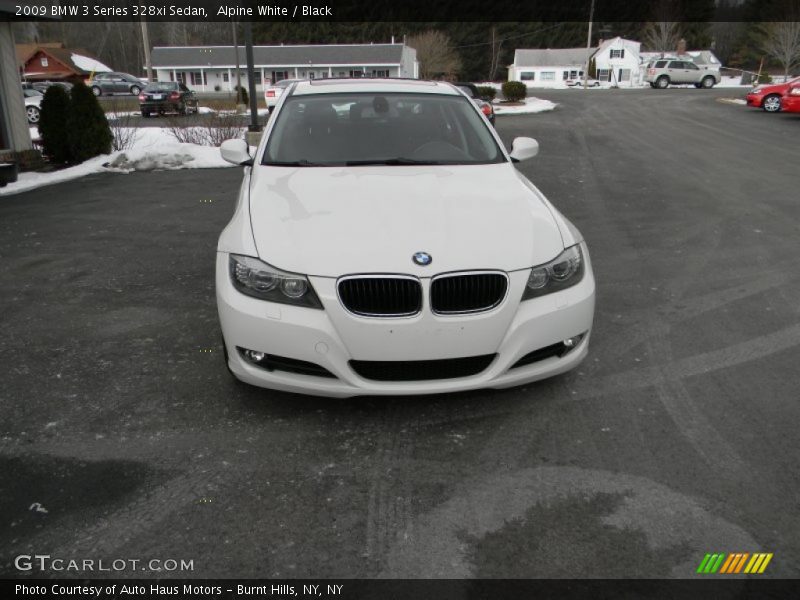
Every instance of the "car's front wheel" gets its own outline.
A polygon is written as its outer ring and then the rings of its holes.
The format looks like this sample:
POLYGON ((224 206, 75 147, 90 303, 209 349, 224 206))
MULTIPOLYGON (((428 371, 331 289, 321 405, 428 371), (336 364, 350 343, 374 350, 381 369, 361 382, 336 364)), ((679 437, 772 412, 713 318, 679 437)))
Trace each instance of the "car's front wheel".
POLYGON ((769 112, 777 112, 781 110, 781 102, 780 95, 776 94, 771 94, 763 99, 762 103, 762 107, 764 111, 769 112))
POLYGON ((130 92, 133 96, 134 95, 138 96, 141 91, 141 89, 139 86, 135 85, 133 85, 132 87, 131 85, 130 92))
POLYGON ((716 79, 712 76, 707 76, 702 79, 702 80, 701 84, 703 88, 708 89, 712 88, 716 83, 716 79))
POLYGON ((669 77, 662 75, 657 79, 656 83, 656 87, 660 89, 665 89, 669 86, 670 82, 669 77))
POLYGON ((34 106, 27 106, 26 109, 26 114, 29 124, 37 124, 40 119, 40 111, 38 107, 34 106))
POLYGON ((98 86, 92 86, 91 89, 93 94, 98 97, 102 95, 102 91, 100 87, 98 86))

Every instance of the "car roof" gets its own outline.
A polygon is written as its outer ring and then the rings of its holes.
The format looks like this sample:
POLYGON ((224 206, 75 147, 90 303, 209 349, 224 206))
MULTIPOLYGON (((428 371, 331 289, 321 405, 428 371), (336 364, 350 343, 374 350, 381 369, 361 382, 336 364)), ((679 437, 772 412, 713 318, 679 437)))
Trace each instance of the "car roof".
POLYGON ((304 95, 334 93, 356 93, 360 92, 369 93, 414 93, 460 95, 459 91, 448 83, 414 79, 386 78, 345 78, 339 79, 330 78, 326 79, 306 80, 296 83, 293 95, 304 95))

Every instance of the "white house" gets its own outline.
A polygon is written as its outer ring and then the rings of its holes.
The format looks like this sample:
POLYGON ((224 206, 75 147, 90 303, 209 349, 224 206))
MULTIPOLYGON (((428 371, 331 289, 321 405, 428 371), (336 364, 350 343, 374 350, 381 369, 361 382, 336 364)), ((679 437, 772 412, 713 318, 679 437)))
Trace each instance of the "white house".
POLYGON ((592 58, 595 60, 598 80, 622 87, 633 87, 642 84, 639 55, 641 43, 617 37, 602 42, 595 48, 544 49, 519 49, 515 51, 514 63, 509 66, 509 80, 522 81, 530 87, 564 87, 564 82, 582 78, 584 70, 592 58))
MULTIPOLYGON (((253 46, 256 89, 283 79, 294 78, 372 77, 392 77, 417 78, 419 70, 416 51, 405 44, 304 45, 253 46)), ((196 91, 232 91, 236 83, 236 57, 233 46, 192 46, 188 47, 155 47, 152 52, 151 61, 159 81, 180 81, 196 91)), ((243 85, 247 85, 245 47, 239 48, 239 64, 243 85)))
POLYGON ((642 74, 640 70, 640 53, 641 43, 619 37, 602 41, 592 57, 595 61, 596 71, 596 76, 599 81, 607 82, 619 87, 639 87, 643 81, 642 74))
POLYGON ((584 69, 596 49, 576 48, 569 49, 519 49, 515 50, 514 63, 509 68, 508 80, 513 81, 521 81, 530 87, 563 87, 565 81, 578 79, 582 77, 584 69))

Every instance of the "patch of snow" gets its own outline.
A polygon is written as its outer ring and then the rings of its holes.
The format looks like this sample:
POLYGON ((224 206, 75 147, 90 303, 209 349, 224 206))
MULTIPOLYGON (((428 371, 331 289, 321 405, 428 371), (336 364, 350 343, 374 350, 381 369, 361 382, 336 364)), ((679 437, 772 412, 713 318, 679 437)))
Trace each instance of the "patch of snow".
POLYGON ((71 58, 72 62, 79 68, 88 72, 110 72, 113 70, 97 60, 81 55, 72 53, 71 58))
POLYGON ((720 82, 714 87, 723 88, 752 88, 754 84, 748 84, 742 85, 740 76, 723 76, 720 82))
POLYGON ((533 97, 527 97, 522 105, 507 105, 495 102, 494 105, 495 114, 499 116, 512 114, 516 115, 523 114, 533 114, 552 110, 558 105, 550 101, 533 97))
POLYGON ((736 98, 718 98, 717 100, 720 102, 741 105, 746 105, 747 103, 748 102, 744 99, 736 98))
POLYGON ((28 172, 20 173, 17 182, 11 183, 0 189, 0 196, 12 195, 41 187, 72 180, 92 174, 106 172, 121 172, 126 173, 138 170, 146 171, 164 169, 205 168, 226 168, 235 166, 222 159, 218 148, 177 142, 167 129, 157 128, 143 128, 135 130, 135 139, 130 149, 96 157, 78 165, 46 173, 28 172))

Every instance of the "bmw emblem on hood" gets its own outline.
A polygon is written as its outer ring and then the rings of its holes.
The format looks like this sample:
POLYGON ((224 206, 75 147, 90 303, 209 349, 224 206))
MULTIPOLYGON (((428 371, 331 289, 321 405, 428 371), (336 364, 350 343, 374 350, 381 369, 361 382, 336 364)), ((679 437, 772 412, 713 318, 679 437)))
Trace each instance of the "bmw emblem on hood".
POLYGON ((432 264, 432 256, 425 252, 416 252, 412 258, 414 263, 421 266, 426 266, 432 264))

